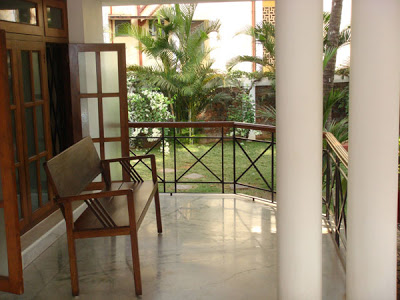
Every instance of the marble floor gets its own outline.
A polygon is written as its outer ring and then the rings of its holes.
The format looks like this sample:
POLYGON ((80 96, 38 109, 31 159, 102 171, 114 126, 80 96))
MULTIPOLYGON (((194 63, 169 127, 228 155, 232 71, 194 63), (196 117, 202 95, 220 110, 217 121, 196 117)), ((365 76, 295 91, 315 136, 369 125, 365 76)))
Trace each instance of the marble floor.
MULTIPOLYGON (((230 195, 162 195, 161 200, 164 231, 162 235, 157 235, 154 207, 150 208, 139 231, 139 247, 141 263, 143 294, 139 299, 185 300, 198 299, 277 299, 277 243, 275 206, 230 195)), ((77 240, 77 249, 80 289, 79 299, 135 299, 130 242, 128 236, 77 240)), ((66 235, 65 234, 24 269, 25 294, 20 296, 0 293, 0 299, 73 299, 71 295, 66 235)), ((322 227, 323 239, 323 299, 344 299, 345 284, 344 273, 330 237, 322 227)))

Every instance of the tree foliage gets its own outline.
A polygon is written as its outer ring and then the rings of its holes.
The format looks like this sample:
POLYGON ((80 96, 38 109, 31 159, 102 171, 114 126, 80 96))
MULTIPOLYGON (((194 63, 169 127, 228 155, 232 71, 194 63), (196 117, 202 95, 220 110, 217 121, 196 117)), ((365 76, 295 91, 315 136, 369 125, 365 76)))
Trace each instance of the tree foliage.
POLYGON ((240 63, 247 62, 251 63, 255 63, 262 67, 262 71, 258 71, 262 76, 267 77, 271 79, 275 78, 275 28, 273 24, 272 24, 265 21, 253 27, 247 27, 242 31, 237 34, 245 34, 250 36, 255 39, 256 43, 261 44, 264 50, 262 57, 258 56, 253 56, 245 55, 237 56, 231 59, 227 64, 228 70, 232 70, 233 67, 240 63))
POLYGON ((177 121, 193 121, 196 117, 207 105, 213 98, 215 89, 222 83, 221 75, 212 69, 213 61, 209 59, 210 50, 206 47, 205 43, 209 38, 210 32, 218 32, 220 25, 219 21, 208 21, 199 26, 193 27, 193 18, 196 7, 195 3, 180 5, 164 6, 157 13, 156 32, 152 35, 140 26, 133 26, 129 32, 140 42, 140 48, 146 55, 154 60, 154 66, 131 66, 127 69, 136 72, 139 76, 147 78, 148 82, 157 87, 170 98, 176 98, 171 110, 177 121))
MULTIPOLYGON (((238 64, 245 62, 255 63, 263 67, 263 71, 259 72, 262 76, 267 77, 274 83, 275 75, 275 26, 265 21, 253 28, 249 27, 237 34, 246 34, 255 38, 256 42, 263 46, 263 57, 243 56, 237 56, 227 63, 227 67, 231 69, 238 64)), ((337 133, 338 139, 342 140, 347 138, 347 118, 338 122, 330 119, 331 112, 334 105, 347 97, 348 89, 341 90, 331 88, 323 100, 324 104, 324 119, 323 123, 324 129, 337 133)), ((332 63, 332 61, 336 61, 336 56, 338 48, 348 44, 351 38, 351 30, 349 26, 337 34, 338 39, 335 48, 329 40, 329 29, 332 28, 331 21, 331 13, 323 13, 323 66, 324 72, 332 63)), ((265 106, 258 110, 258 115, 266 119, 268 123, 275 124, 276 112, 275 107, 269 106, 265 106)), ((348 69, 342 71, 348 74, 348 69)))

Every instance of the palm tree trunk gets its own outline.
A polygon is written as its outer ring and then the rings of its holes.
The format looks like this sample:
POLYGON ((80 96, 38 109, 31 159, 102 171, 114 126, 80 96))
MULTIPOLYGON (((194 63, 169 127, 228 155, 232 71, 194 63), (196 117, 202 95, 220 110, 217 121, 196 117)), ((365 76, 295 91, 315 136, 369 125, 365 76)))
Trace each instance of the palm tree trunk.
MULTIPOLYGON (((327 48, 338 48, 340 27, 342 10, 342 4, 343 0, 332 0, 332 6, 329 25, 327 36, 327 48)), ((334 86, 334 79, 336 60, 336 52, 333 57, 329 61, 326 67, 323 72, 323 93, 324 99, 326 99, 334 86)), ((331 111, 328 118, 328 121, 332 120, 331 111)))
MULTIPOLYGON (((173 118, 173 122, 177 121, 176 120, 176 117, 174 109, 173 103, 170 103, 171 115, 172 113, 173 118)), ((170 101, 171 99, 171 95, 168 91, 168 97, 170 101)))

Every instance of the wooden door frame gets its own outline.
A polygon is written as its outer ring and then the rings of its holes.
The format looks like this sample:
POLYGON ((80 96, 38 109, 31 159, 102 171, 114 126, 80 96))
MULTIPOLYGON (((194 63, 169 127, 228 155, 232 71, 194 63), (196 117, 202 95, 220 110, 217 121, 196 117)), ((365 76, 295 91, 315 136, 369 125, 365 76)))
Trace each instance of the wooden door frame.
MULTIPOLYGON (((23 217, 20 223, 22 233, 26 232, 56 209, 50 189, 48 187, 49 200, 46 204, 42 206, 36 211, 32 211, 32 206, 30 194, 28 190, 29 185, 29 162, 32 161, 28 158, 26 162, 20 160, 25 160, 27 153, 27 143, 26 145, 27 136, 25 120, 25 101, 20 97, 23 97, 22 77, 21 70, 22 66, 21 59, 21 51, 39 52, 40 65, 41 86, 42 96, 43 100, 37 101, 33 101, 27 104, 30 108, 42 105, 43 109, 42 111, 46 150, 47 154, 45 155, 37 153, 34 157, 40 160, 40 157, 46 157, 47 160, 51 158, 52 154, 50 126, 49 97, 47 83, 47 67, 45 58, 46 52, 46 46, 43 42, 7 40, 7 47, 11 50, 13 58, 13 67, 15 74, 13 74, 13 81, 15 94, 14 101, 16 116, 16 126, 20 134, 17 133, 17 140, 19 155, 19 164, 25 164, 24 171, 25 176, 21 176, 21 172, 19 173, 21 192, 21 209, 23 212, 23 217)), ((32 80, 33 76, 31 73, 31 92, 33 98, 34 96, 34 84, 32 80)), ((37 140, 37 131, 35 126, 35 140, 37 140)), ((34 114, 34 124, 36 124, 36 112, 34 114)), ((31 69, 32 67, 32 60, 30 59, 31 69)), ((40 168, 36 170, 39 175, 40 168)), ((38 188, 38 195, 40 191, 38 188)))
MULTIPOLYGON (((17 197, 17 191, 15 173, 11 113, 9 100, 8 75, 7 64, 5 63, 0 65, 0 126, 0 141, 0 161, 4 201, 2 205, 4 209, 4 215, 6 230, 6 235, 8 262, 8 277, 0 277, 0 290, 19 294, 23 294, 23 276, 20 237, 17 197)), ((7 54, 5 32, 0 29, 0 57, 1 61, 6 62, 7 54)))

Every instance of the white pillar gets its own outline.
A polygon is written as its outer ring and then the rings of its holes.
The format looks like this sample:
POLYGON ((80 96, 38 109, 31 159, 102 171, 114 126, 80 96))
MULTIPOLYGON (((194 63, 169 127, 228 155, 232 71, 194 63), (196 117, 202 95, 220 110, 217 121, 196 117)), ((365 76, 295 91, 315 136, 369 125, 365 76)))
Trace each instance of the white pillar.
POLYGON ((102 10, 102 2, 94 0, 67 0, 68 16, 69 38, 69 43, 103 43, 103 33, 102 10))
POLYGON ((379 3, 373 0, 353 0, 352 21, 350 100, 349 166, 348 231, 346 281, 347 299, 396 299, 396 247, 397 179, 399 109, 400 51, 399 34, 400 4, 399 0, 386 0, 379 3))
POLYGON ((322 175, 322 19, 323 5, 322 0, 305 0, 301 1, 279 0, 276 4, 276 38, 277 98, 277 168, 278 238, 278 289, 279 299, 322 299, 322 242, 321 223, 322 175))

